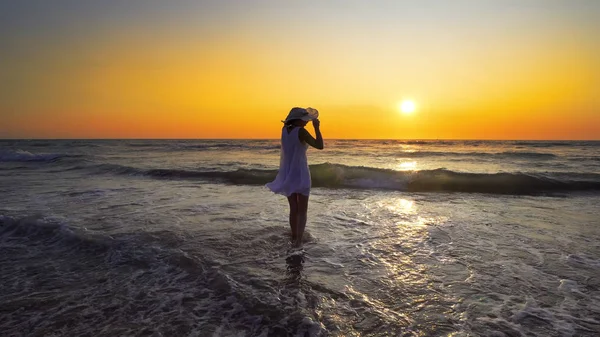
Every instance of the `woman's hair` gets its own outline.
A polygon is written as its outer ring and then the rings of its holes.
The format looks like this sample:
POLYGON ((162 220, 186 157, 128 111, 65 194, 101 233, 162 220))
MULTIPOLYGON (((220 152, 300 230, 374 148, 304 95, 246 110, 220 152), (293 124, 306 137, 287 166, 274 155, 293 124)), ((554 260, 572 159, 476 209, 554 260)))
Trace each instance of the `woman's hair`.
POLYGON ((286 127, 289 126, 294 125, 294 123, 299 119, 291 119, 293 120, 288 120, 286 123, 285 121, 283 122, 286 127))

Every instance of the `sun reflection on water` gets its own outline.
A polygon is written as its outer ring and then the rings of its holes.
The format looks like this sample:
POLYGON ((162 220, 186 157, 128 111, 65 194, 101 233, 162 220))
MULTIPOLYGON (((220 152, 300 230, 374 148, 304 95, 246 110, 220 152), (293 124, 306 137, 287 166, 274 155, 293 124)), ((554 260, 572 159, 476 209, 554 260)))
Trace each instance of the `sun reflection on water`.
POLYGON ((414 199, 408 198, 387 198, 378 201, 372 209, 373 213, 381 222, 381 227, 377 228, 378 235, 372 238, 364 248, 364 253, 370 257, 369 266, 374 270, 379 269, 385 276, 377 281, 384 283, 391 289, 402 289, 403 294, 411 294, 412 301, 418 302, 419 296, 430 296, 431 281, 428 275, 428 259, 431 247, 428 246, 429 228, 447 221, 446 217, 432 216, 422 213, 414 199))
POLYGON ((448 298, 439 290, 435 276, 431 273, 431 269, 436 263, 435 246, 431 244, 431 230, 449 219, 428 212, 423 200, 417 195, 396 192, 363 199, 358 202, 356 216, 362 220, 363 226, 353 228, 360 231, 361 237, 357 239, 352 248, 357 249, 351 258, 356 262, 347 264, 350 269, 348 274, 351 281, 344 287, 344 292, 352 306, 353 312, 336 318, 341 320, 340 325, 346 320, 351 321, 365 331, 377 331, 383 326, 393 327, 409 325, 414 316, 429 322, 437 322, 421 314, 427 307, 447 307, 448 298), (367 316, 369 320, 358 319, 367 316))
POLYGON ((402 210, 403 213, 415 213, 416 211, 415 207, 414 206, 414 200, 400 199, 398 203, 398 207, 402 210))
POLYGON ((397 166, 397 170, 403 171, 412 170, 416 170, 417 166, 417 162, 415 161, 406 161, 399 163, 397 166))
POLYGON ((410 145, 403 145, 401 151, 407 153, 413 153, 417 152, 417 150, 414 146, 410 145))
POLYGON ((378 203, 377 206, 383 208, 392 213, 392 217, 400 215, 400 216, 405 215, 416 214, 417 211, 414 200, 404 199, 403 197, 399 199, 389 199, 378 203))

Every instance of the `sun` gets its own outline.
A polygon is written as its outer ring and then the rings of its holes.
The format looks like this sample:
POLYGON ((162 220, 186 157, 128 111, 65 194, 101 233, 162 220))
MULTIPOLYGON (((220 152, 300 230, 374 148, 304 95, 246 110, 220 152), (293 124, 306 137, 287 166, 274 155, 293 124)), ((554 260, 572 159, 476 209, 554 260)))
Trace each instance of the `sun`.
POLYGON ((398 105, 399 110, 403 113, 406 114, 410 114, 416 111, 416 105, 414 101, 410 100, 402 100, 398 105))

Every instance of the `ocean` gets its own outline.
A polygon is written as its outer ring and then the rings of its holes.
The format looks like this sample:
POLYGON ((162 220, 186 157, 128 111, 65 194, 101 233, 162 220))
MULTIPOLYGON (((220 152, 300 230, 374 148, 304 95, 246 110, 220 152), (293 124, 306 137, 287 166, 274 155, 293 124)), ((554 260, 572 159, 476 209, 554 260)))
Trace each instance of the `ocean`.
POLYGON ((309 202, 307 230, 301 252, 290 246, 287 200, 263 187, 277 175, 279 140, 0 140, 0 335, 8 336, 600 336, 600 141, 567 141, 325 140, 324 151, 308 149, 313 186, 309 202))

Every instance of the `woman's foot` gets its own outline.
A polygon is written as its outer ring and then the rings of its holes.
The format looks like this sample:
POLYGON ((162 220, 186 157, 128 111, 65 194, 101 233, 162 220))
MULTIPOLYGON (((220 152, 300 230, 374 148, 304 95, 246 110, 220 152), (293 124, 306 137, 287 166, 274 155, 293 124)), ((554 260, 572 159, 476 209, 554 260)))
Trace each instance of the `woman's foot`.
POLYGON ((292 241, 292 246, 296 248, 298 248, 302 247, 302 240, 295 239, 293 240, 292 241))

